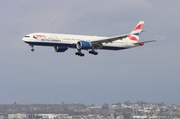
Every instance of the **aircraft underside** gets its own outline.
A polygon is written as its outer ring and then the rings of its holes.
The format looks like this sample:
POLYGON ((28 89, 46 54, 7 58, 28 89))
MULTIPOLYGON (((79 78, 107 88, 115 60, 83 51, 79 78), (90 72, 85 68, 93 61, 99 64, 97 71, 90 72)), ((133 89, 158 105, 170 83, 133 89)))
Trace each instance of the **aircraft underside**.
MULTIPOLYGON (((75 52, 75 55, 82 56, 84 56, 84 53, 81 52, 81 49, 77 49, 76 44, 72 44, 60 43, 56 43, 42 42, 25 42, 28 43, 31 47, 31 51, 32 51, 36 50, 34 48, 34 46, 50 46, 54 47, 54 51, 57 52, 63 52, 68 49, 69 48, 73 48, 78 50, 79 51, 75 52), (68 48, 66 49, 64 49, 64 51, 58 51, 58 47, 64 48, 68 48)), ((109 50, 120 50, 127 49, 127 47, 110 46, 106 45, 106 46, 101 47, 103 48, 98 48, 98 49, 109 50)), ((94 51, 97 50, 97 49, 90 48, 92 49, 87 49, 85 50, 89 50, 89 54, 98 55, 98 52, 94 51)))

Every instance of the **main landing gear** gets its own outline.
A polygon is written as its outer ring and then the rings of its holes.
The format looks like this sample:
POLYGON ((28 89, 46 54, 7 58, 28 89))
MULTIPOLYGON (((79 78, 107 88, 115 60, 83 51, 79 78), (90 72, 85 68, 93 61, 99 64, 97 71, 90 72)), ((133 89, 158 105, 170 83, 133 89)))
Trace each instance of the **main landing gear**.
MULTIPOLYGON (((81 57, 85 55, 80 51, 82 50, 78 49, 78 52, 75 53, 75 55, 81 56, 81 57)), ((92 50, 88 52, 90 53, 88 54, 98 55, 98 52, 94 51, 96 50, 92 50)))
POLYGON ((85 55, 80 51, 82 50, 77 50, 79 51, 74 54, 80 56, 81 56, 81 57, 85 55))
POLYGON ((88 52, 90 53, 88 54, 98 55, 98 52, 96 52, 93 50, 88 52))

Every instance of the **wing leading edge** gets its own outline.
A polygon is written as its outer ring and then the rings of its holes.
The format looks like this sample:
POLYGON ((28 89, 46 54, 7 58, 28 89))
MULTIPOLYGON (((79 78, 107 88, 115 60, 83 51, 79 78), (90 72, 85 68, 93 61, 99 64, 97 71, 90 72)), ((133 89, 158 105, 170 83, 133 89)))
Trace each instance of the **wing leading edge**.
POLYGON ((107 43, 112 43, 114 41, 118 40, 122 40, 122 39, 127 37, 131 34, 125 34, 123 35, 116 36, 112 37, 109 37, 107 38, 94 41, 91 41, 92 44, 96 44, 107 43))

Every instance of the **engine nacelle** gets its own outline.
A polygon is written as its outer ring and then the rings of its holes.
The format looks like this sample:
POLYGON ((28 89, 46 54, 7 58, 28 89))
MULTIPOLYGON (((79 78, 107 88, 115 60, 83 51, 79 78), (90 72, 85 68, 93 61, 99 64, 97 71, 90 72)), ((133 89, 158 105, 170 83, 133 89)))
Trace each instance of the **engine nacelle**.
POLYGON ((60 46, 56 46, 52 48, 54 49, 53 50, 56 52, 64 52, 69 48, 60 46))
POLYGON ((87 41, 78 41, 76 45, 77 49, 90 49, 91 47, 91 43, 87 41))

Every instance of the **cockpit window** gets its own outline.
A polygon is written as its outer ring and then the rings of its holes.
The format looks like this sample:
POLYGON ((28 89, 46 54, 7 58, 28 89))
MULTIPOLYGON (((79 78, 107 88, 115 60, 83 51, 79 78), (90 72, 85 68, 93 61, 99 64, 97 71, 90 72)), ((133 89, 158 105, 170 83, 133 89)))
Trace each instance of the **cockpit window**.
POLYGON ((24 37, 29 38, 31 36, 26 36, 24 37))

